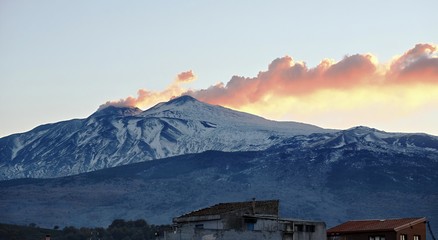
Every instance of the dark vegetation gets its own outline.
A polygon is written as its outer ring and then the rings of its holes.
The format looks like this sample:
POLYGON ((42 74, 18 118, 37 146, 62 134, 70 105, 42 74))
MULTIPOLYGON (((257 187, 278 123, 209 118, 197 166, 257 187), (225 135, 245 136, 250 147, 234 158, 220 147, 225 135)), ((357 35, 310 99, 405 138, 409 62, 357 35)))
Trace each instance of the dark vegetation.
POLYGON ((78 228, 71 226, 65 227, 62 229, 58 226, 54 226, 53 229, 46 229, 38 227, 36 224, 30 224, 27 226, 23 226, 7 224, 0 224, 0 240, 45 240, 47 235, 52 240, 83 240, 88 239, 95 240, 93 239, 108 240, 144 240, 155 239, 157 235, 162 234, 163 230, 171 229, 171 225, 149 225, 144 219, 126 221, 122 219, 116 219, 106 228, 90 228, 84 227, 78 228))

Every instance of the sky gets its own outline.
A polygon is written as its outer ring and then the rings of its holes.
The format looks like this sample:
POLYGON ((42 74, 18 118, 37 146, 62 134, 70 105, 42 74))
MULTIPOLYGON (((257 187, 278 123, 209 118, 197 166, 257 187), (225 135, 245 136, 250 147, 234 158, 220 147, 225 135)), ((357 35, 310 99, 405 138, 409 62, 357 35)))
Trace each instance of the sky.
POLYGON ((195 0, 177 1, 136 1, 88 0, 66 1, 0 0, 0 137, 30 130, 38 125, 86 117, 106 105, 136 106, 145 109, 176 96, 188 94, 208 103, 221 105, 276 120, 305 122, 327 128, 344 129, 361 125, 391 132, 421 132, 438 135, 438 34, 436 27, 438 21, 438 0, 358 1, 344 0, 322 1, 279 1, 229 1, 195 0))

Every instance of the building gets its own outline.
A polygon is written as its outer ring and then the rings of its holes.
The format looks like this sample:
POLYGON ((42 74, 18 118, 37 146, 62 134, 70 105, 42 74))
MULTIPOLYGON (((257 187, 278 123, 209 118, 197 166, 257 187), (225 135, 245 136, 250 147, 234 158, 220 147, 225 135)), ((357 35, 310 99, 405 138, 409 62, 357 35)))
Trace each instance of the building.
POLYGON ((174 229, 163 233, 159 236, 159 239, 174 240, 193 240, 243 240, 247 239, 256 240, 262 239, 283 240, 319 240, 326 239, 326 228, 324 222, 300 220, 294 219, 285 219, 279 217, 279 200, 257 201, 220 203, 213 206, 188 213, 173 219, 174 229))
POLYGON ((415 218, 388 219, 376 220, 363 220, 349 221, 334 227, 327 230, 327 239, 330 240, 426 240, 426 218, 422 217, 415 218))

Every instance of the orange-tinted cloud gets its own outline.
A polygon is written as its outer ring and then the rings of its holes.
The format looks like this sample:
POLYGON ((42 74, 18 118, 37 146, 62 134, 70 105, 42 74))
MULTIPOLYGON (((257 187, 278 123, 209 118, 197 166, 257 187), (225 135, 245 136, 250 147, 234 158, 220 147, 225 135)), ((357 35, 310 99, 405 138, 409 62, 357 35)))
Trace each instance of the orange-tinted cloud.
POLYGON ((428 44, 418 44, 412 49, 411 49, 401 56, 395 59, 392 63, 387 77, 393 80, 403 81, 426 82, 438 82, 438 53, 436 45, 428 44))
POLYGON ((177 81, 184 82, 188 82, 192 81, 196 79, 196 77, 192 71, 193 70, 188 70, 190 71, 181 72, 181 73, 177 75, 177 81))
POLYGON ((161 101, 166 101, 173 97, 185 94, 190 95, 202 101, 220 105, 264 116, 272 119, 302 121, 328 127, 338 127, 353 126, 359 124, 390 129, 400 123, 408 130, 409 122, 413 126, 417 124, 430 125, 433 130, 438 120, 438 65, 438 47, 433 44, 418 44, 412 48, 388 63, 379 63, 376 57, 371 54, 356 54, 345 57, 339 61, 324 59, 317 66, 310 68, 303 62, 295 60, 289 56, 278 58, 270 63, 267 70, 261 71, 254 77, 234 76, 226 83, 219 83, 205 89, 193 90, 188 90, 181 87, 180 83, 192 78, 193 73, 189 71, 181 74, 170 86, 163 91, 159 92, 140 90, 137 98, 129 97, 125 99, 107 104, 126 104, 130 106, 149 107, 161 101), (415 113, 431 117, 422 119, 423 123, 415 117, 415 113), (436 107, 428 112, 425 108, 436 107))
POLYGON ((268 99, 289 96, 306 96, 322 90, 345 90, 370 86, 378 86, 383 87, 387 86, 426 83, 438 84, 438 57, 437 46, 430 44, 419 44, 401 56, 394 59, 387 68, 387 64, 379 64, 374 56, 370 54, 358 54, 347 56, 337 63, 332 60, 323 60, 318 66, 309 69, 304 63, 296 62, 289 56, 275 59, 269 66, 267 71, 261 71, 257 76, 252 78, 233 76, 227 84, 219 84, 203 90, 190 91, 186 93, 206 102, 225 105, 236 108, 268 99))
POLYGON ((187 93, 199 99, 210 103, 223 104, 237 108, 243 105, 260 101, 271 96, 279 97, 292 95, 297 96, 307 95, 322 89, 346 89, 360 85, 368 84, 374 80, 380 78, 376 71, 377 67, 375 61, 375 57, 369 54, 362 55, 356 54, 357 55, 348 56, 336 63, 330 60, 323 60, 317 67, 309 69, 304 63, 294 61, 291 57, 287 56, 275 59, 269 66, 267 71, 259 72, 258 77, 250 78, 233 76, 227 84, 219 84, 204 90, 192 91, 188 91, 187 93))

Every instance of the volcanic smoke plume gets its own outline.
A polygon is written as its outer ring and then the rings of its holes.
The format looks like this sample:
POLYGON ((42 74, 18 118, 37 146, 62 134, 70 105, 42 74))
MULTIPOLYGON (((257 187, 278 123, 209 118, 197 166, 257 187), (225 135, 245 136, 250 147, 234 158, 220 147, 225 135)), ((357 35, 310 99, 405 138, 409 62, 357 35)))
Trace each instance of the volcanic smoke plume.
POLYGON ((144 107, 151 106, 159 102, 167 101, 171 98, 179 96, 185 91, 181 86, 181 84, 190 82, 196 80, 196 75, 190 69, 189 71, 183 72, 177 75, 175 79, 165 90, 161 92, 157 92, 149 91, 145 89, 139 89, 137 93, 137 97, 130 96, 124 99, 113 101, 109 101, 99 107, 100 110, 109 106, 130 107, 144 107))
POLYGON ((372 54, 357 54, 346 56, 338 62, 332 59, 323 59, 316 67, 308 67, 304 62, 295 60, 289 56, 280 57, 270 63, 267 70, 261 71, 254 77, 234 76, 226 83, 222 82, 204 89, 184 89, 181 84, 197 79, 191 70, 178 74, 175 80, 163 91, 149 91, 145 89, 138 90, 137 96, 105 103, 101 108, 111 105, 122 106, 134 106, 145 108, 181 95, 190 95, 204 102, 225 106, 275 119, 286 119, 325 125, 333 127, 339 126, 363 124, 379 121, 390 126, 398 122, 409 126, 408 116, 415 117, 420 116, 424 119, 438 119, 438 80, 438 55, 437 46, 433 44, 418 44, 403 54, 395 57, 389 63, 379 63, 376 57, 372 54))

